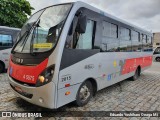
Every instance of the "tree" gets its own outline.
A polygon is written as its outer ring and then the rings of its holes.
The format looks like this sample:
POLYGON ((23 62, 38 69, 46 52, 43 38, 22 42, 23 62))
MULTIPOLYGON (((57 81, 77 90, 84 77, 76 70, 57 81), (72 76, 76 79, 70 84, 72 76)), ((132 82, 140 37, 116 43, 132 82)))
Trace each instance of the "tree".
POLYGON ((35 9, 32 7, 31 6, 29 2, 25 0, 0 0, 1 1, 0 4, 0 24, 1 26, 5 26, 16 27, 21 28, 28 18, 26 17, 31 15, 31 10, 35 9))

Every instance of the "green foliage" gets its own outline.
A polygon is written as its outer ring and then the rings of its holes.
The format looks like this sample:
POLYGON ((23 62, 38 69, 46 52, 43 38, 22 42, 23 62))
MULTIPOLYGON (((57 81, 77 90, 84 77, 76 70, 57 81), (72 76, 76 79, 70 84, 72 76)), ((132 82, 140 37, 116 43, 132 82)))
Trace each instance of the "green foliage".
POLYGON ((0 0, 0 24, 1 26, 5 26, 16 27, 21 28, 28 18, 26 17, 31 15, 31 10, 35 9, 32 7, 31 6, 29 2, 25 0, 0 0))

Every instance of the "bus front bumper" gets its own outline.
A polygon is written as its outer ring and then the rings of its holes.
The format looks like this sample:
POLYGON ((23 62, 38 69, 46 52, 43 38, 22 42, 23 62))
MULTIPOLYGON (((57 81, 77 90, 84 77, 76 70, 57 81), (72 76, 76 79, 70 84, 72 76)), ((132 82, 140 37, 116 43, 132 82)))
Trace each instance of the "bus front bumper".
POLYGON ((27 86, 20 84, 15 81, 9 76, 8 75, 10 85, 15 94, 25 100, 33 104, 47 108, 53 109, 54 107, 55 109, 55 103, 54 105, 55 99, 55 84, 52 82, 49 83, 43 86, 37 87, 33 87, 27 86))

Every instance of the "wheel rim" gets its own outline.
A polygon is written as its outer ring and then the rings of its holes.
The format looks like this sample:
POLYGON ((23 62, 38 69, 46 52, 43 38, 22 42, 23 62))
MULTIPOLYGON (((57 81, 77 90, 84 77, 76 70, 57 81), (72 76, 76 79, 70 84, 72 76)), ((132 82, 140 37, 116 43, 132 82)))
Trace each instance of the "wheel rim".
POLYGON ((90 94, 91 94, 89 88, 85 85, 81 87, 83 88, 80 89, 80 100, 83 101, 84 101, 89 98, 90 94))

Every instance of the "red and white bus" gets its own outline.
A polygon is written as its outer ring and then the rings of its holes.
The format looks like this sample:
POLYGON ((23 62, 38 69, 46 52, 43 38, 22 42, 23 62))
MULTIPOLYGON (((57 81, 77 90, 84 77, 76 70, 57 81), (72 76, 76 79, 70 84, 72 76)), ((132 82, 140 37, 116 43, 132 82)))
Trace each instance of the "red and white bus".
POLYGON ((69 3, 54 5, 43 9, 33 14, 23 27, 18 41, 13 48, 10 60, 10 65, 8 71, 10 85, 14 92, 23 99, 31 103, 48 108, 58 108, 73 101, 78 105, 81 106, 85 105, 97 91, 130 77, 136 80, 144 70, 150 67, 152 63, 152 52, 143 51, 151 46, 152 46, 152 33, 151 33, 133 25, 108 14, 94 7, 82 2, 75 2, 73 3, 69 3))

